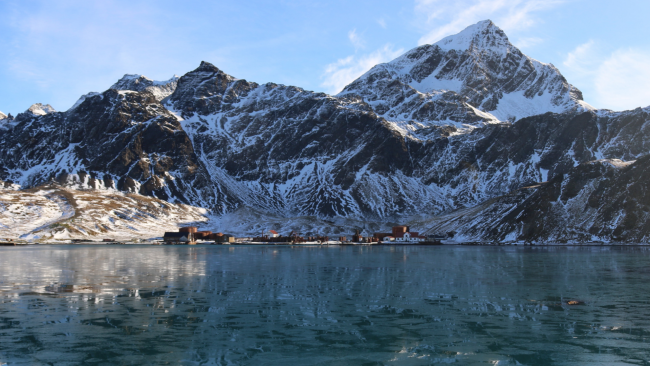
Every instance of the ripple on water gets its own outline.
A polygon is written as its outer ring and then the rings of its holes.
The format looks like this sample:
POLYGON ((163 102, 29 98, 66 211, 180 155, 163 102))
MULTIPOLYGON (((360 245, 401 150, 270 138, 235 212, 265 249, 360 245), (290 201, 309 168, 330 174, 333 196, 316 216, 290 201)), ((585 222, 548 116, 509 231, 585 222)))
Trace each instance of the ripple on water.
POLYGON ((442 364, 543 365, 646 364, 650 356, 650 305, 646 287, 650 277, 650 251, 639 247, 618 248, 388 247, 233 247, 88 246, 32 246, 23 248, 0 248, 0 365, 97 364, 278 365, 294 364, 309 365, 419 365, 442 364))

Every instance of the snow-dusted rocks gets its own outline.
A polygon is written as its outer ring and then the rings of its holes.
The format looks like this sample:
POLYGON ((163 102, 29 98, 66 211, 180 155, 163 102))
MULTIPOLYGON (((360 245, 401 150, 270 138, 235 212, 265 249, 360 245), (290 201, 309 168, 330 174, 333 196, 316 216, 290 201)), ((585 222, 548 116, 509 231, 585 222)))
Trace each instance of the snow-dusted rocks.
POLYGON ((11 114, 7 115, 3 114, 5 113, 0 112, 0 131, 9 129, 13 126, 13 122, 14 118, 11 114))
POLYGON ((73 106, 68 109, 68 111, 70 111, 76 108, 88 98, 96 96, 101 95, 101 93, 94 92, 90 92, 86 94, 81 96, 75 103, 73 106))
POLYGON ((586 162, 544 183, 528 186, 471 208, 465 208, 417 222, 419 226, 434 232, 456 232, 455 239, 461 241, 485 240, 542 243, 614 242, 643 243, 650 242, 650 228, 646 224, 650 217, 650 157, 646 155, 634 161, 622 161, 618 159, 603 159, 586 162))
POLYGON ((191 115, 197 114, 206 115, 228 109, 239 101, 241 97, 245 96, 253 89, 258 87, 258 84, 237 79, 225 73, 210 63, 203 61, 198 68, 181 77, 178 81, 176 91, 166 102, 172 109, 191 115))
POLYGON ((167 81, 155 81, 150 79, 143 75, 135 74, 127 74, 110 87, 110 89, 120 90, 143 91, 151 92, 158 101, 160 101, 172 94, 176 87, 179 77, 175 75, 167 81))

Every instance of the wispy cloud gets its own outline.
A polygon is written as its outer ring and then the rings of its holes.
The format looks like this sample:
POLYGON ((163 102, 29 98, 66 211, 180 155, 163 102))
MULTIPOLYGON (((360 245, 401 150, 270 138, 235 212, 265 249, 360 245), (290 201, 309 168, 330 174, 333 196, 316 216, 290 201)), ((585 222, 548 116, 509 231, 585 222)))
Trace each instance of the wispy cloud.
POLYGON ((650 54, 647 50, 633 49, 622 49, 614 52, 606 59, 598 67, 594 82, 599 101, 601 103, 609 108, 616 110, 622 110, 633 109, 637 107, 645 107, 650 105, 650 65, 650 54))
POLYGON ((357 33, 356 29, 352 29, 348 34, 348 37, 350 41, 355 48, 356 51, 365 47, 365 42, 361 36, 357 33))
POLYGON ((384 18, 379 18, 377 21, 377 22, 381 27, 385 29, 387 28, 387 24, 384 18))
POLYGON ((567 54, 563 62, 564 70, 569 80, 576 83, 578 87, 584 86, 594 91, 591 95, 585 95, 585 99, 596 107, 617 110, 626 110, 650 105, 650 81, 650 51, 632 48, 616 50, 612 52, 605 52, 597 41, 591 40, 579 45, 567 54))
POLYGON ((594 40, 590 40, 587 42, 579 45, 572 51, 568 53, 562 64, 567 68, 575 72, 583 74, 589 74, 594 72, 593 64, 597 62, 597 55, 596 44, 594 40))
POLYGON ((524 49, 533 47, 545 41, 544 40, 543 38, 535 37, 525 37, 523 38, 519 38, 513 42, 512 43, 517 47, 521 49, 524 49))
POLYGON ((446 36, 457 33, 469 25, 485 19, 491 19, 500 27, 510 31, 528 28, 539 21, 535 14, 540 11, 549 9, 565 2, 565 0, 460 0, 451 2, 446 0, 416 0, 415 12, 419 15, 420 21, 427 30, 425 35, 420 38, 419 44, 435 43, 446 36))
POLYGON ((386 44, 381 48, 369 54, 359 56, 353 55, 338 60, 326 66, 324 76, 324 80, 321 86, 325 87, 330 94, 335 94, 339 92, 348 84, 363 74, 377 64, 390 61, 405 52, 402 48, 395 50, 391 44, 386 44))

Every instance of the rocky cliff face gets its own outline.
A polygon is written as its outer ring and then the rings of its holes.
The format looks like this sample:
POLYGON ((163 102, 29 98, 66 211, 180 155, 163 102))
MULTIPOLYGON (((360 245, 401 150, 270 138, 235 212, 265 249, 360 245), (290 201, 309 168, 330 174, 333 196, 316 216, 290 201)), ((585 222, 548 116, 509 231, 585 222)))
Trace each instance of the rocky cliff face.
POLYGON ((153 194, 163 198, 175 197, 181 201, 187 200, 179 186, 185 185, 185 180, 191 180, 197 170, 196 159, 189 138, 182 130, 176 117, 159 104, 151 93, 110 90, 88 98, 70 112, 41 115, 25 112, 16 116, 12 127, 0 136, 3 159, 0 168, 1 179, 16 182, 23 187, 30 187, 54 180, 60 183, 92 188, 109 188, 153 194))
MULTIPOLYGON (((581 175, 582 169, 602 169, 602 175, 593 178, 605 186, 621 184, 621 168, 633 160, 642 161, 647 152, 649 108, 623 112, 599 111, 582 102, 580 92, 569 84, 555 67, 531 59, 519 52, 497 26, 486 20, 438 43, 419 47, 393 61, 375 67, 335 96, 272 83, 259 84, 230 76, 207 62, 179 78, 159 83, 138 75, 127 75, 103 93, 88 93, 68 112, 22 113, 0 130, 0 179, 8 186, 25 188, 52 181, 82 189, 115 189, 203 207, 222 217, 246 208, 275 217, 306 217, 386 222, 422 215, 418 220, 432 231, 462 229, 468 238, 591 238, 574 230, 561 235, 531 226, 507 213, 555 205, 559 198, 545 191, 581 175), (489 221, 499 213, 502 221, 489 221), (529 207, 531 197, 540 197, 529 207)), ((595 238, 633 238, 602 229, 606 219, 596 220, 587 232, 595 238)), ((575 217, 548 209, 548 220, 575 217)), ((607 202, 593 209, 604 213, 607 202)), ((545 227, 562 224, 550 220, 545 227)))
POLYGON ((635 161, 624 162, 618 159, 602 159, 581 164, 564 174, 557 175, 548 182, 528 186, 470 208, 461 209, 432 218, 421 218, 418 223, 435 232, 456 233, 456 240, 471 241, 491 240, 495 241, 514 240, 528 242, 555 242, 564 243, 597 241, 610 242, 647 243, 650 239, 650 230, 645 224, 650 217, 650 188, 648 181, 650 158, 646 155, 635 161))

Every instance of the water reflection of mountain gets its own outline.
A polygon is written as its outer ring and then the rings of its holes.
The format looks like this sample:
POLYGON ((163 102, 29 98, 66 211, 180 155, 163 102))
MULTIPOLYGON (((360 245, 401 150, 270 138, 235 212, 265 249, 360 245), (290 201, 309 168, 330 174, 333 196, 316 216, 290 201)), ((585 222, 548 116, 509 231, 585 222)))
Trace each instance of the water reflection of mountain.
POLYGON ((34 247, 1 253, 0 360, 37 360, 45 362, 140 364, 166 362, 189 364, 209 363, 270 364, 298 362, 302 364, 379 362, 386 363, 420 360, 426 364, 455 361, 467 364, 498 360, 528 364, 553 364, 552 359, 584 360, 584 354, 617 348, 613 361, 650 355, 644 343, 643 325, 650 323, 650 304, 638 298, 650 278, 647 248, 487 247, 147 247, 34 247), (566 302, 574 298, 584 303, 573 307, 566 302))
POLYGON ((172 248, 164 247, 137 246, 124 248, 72 245, 70 246, 30 246, 23 248, 10 248, 0 260, 0 265, 2 269, 0 291, 5 292, 19 292, 24 288, 34 292, 50 293, 68 292, 72 293, 89 292, 100 294, 120 294, 124 289, 137 288, 143 283, 151 283, 162 278, 173 278, 179 276, 199 276, 205 274, 205 261, 197 259, 197 254, 192 247, 185 253, 173 253, 172 248))

